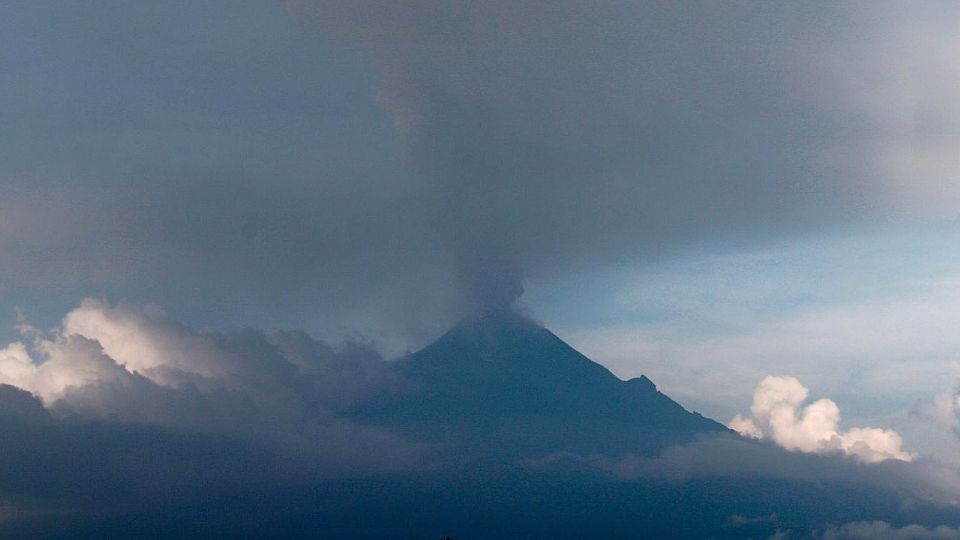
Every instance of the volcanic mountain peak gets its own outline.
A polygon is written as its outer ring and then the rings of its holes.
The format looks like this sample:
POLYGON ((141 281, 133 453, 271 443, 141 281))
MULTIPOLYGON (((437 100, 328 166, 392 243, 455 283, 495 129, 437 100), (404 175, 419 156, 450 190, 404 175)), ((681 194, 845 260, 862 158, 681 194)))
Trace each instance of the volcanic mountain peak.
POLYGON ((726 431, 722 425, 686 410, 662 393, 645 376, 625 382, 568 345, 550 331, 526 317, 512 311, 486 313, 463 321, 427 347, 397 362, 396 368, 417 390, 411 395, 402 396, 384 410, 391 423, 404 425, 417 436, 455 435, 459 441, 511 448, 513 453, 532 453, 562 450, 613 454, 654 453, 669 445, 689 441, 701 435, 726 431))
POLYGON ((475 370, 479 365, 513 372, 519 370, 545 370, 540 376, 550 376, 568 370, 589 374, 601 378, 615 378, 609 371, 588 359, 541 325, 511 309, 474 316, 462 321, 431 344, 407 359, 406 366, 412 369, 438 369, 444 371, 455 369, 475 370))

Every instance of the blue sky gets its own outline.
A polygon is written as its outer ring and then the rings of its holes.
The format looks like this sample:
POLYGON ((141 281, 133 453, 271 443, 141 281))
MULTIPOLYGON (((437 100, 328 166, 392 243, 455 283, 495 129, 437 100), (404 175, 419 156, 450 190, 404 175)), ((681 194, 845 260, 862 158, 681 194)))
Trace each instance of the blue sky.
POLYGON ((576 346, 626 379, 646 373, 668 394, 705 413, 725 420, 749 407, 752 386, 769 374, 796 376, 817 396, 836 400, 848 425, 893 425, 907 435, 908 446, 955 462, 956 441, 934 415, 917 415, 920 410, 932 409, 937 397, 952 394, 957 376, 960 342, 955 333, 959 308, 957 235, 947 228, 934 230, 838 234, 827 237, 794 238, 748 250, 695 253, 649 269, 609 269, 589 283, 602 284, 585 290, 579 280, 560 280, 530 291, 527 299, 540 309, 533 309, 576 346))

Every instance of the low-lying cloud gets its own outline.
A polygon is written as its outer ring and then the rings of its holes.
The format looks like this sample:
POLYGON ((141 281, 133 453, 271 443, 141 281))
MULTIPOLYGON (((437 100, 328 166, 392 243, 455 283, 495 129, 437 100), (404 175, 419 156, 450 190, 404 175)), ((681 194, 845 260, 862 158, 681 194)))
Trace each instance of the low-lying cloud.
MULTIPOLYGON (((405 392, 408 384, 371 346, 356 342, 334 348, 301 332, 266 332, 253 330, 231 333, 199 331, 171 320, 158 308, 85 300, 49 332, 20 324, 21 339, 0 349, 0 431, 10 436, 0 439, 0 498, 27 519, 59 521, 69 515, 142 511, 146 505, 200 504, 209 497, 306 488, 355 479, 434 479, 445 470, 444 441, 430 444, 407 438, 387 425, 371 426, 350 413, 387 392, 405 392)), ((903 499, 950 505, 960 501, 960 475, 955 471, 922 459, 911 462, 895 433, 871 428, 838 431, 839 414, 824 401, 802 408, 808 392, 793 378, 768 378, 757 390, 751 417, 738 419, 784 447, 818 453, 848 453, 866 464, 842 456, 787 453, 772 444, 729 434, 667 449, 659 456, 546 456, 538 464, 567 459, 619 482, 651 482, 677 486, 692 481, 744 482, 753 477, 769 482, 839 485, 869 493, 899 493, 903 499)))
POLYGON ((847 523, 840 526, 828 527, 822 534, 817 537, 821 540, 960 540, 960 528, 955 528, 944 525, 930 528, 915 524, 898 527, 884 521, 864 521, 847 523))
POLYGON ((354 342, 335 349, 301 332, 263 332, 251 330, 229 334, 196 331, 170 320, 158 308, 108 304, 97 300, 86 300, 67 315, 60 326, 47 333, 21 324, 24 339, 0 348, 0 384, 9 385, 7 393, 28 392, 43 404, 29 409, 47 411, 53 422, 92 422, 163 429, 187 430, 200 436, 225 437, 264 447, 289 458, 289 471, 305 478, 403 469, 418 460, 418 446, 381 429, 360 425, 345 418, 342 411, 396 382, 382 358, 369 346, 354 342))
POLYGON ((896 431, 886 429, 854 427, 840 432, 840 410, 834 401, 824 398, 803 406, 810 392, 794 377, 768 376, 762 380, 754 391, 751 415, 747 417, 738 414, 730 421, 730 427, 743 435, 759 439, 768 437, 787 450, 811 453, 824 453, 841 452, 868 463, 873 463, 891 459, 910 461, 917 456, 902 449, 903 439, 896 431))

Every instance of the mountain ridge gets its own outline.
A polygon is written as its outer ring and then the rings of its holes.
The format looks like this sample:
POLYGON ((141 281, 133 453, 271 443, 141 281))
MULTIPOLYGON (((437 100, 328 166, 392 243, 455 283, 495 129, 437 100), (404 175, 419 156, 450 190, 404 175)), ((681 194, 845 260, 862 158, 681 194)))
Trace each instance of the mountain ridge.
POLYGON ((658 390, 653 382, 645 376, 624 381, 599 364, 586 357, 544 327, 513 310, 504 310, 466 318, 426 347, 395 362, 395 371, 411 384, 411 391, 388 401, 376 414, 381 422, 417 439, 453 440, 471 448, 501 456, 527 457, 557 451, 618 456, 628 454, 655 455, 668 446, 690 442, 700 437, 730 431, 721 424, 686 409, 658 390))

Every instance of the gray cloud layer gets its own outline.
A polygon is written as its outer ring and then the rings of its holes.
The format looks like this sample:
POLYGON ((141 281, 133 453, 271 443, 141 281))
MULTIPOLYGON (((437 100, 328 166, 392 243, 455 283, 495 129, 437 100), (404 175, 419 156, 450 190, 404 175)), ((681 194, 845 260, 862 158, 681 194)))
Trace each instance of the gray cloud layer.
POLYGON ((202 318, 245 324, 288 318, 331 320, 369 330, 434 332, 441 323, 472 308, 507 302, 520 292, 519 281, 619 262, 643 263, 703 241, 733 243, 827 226, 955 210, 958 198, 945 181, 956 177, 957 110, 950 90, 959 76, 948 59, 957 35, 941 23, 957 6, 936 3, 910 8, 895 3, 785 4, 724 3, 687 6, 666 2, 622 3, 410 2, 339 2, 297 0, 282 7, 251 2, 139 5, 102 1, 72 7, 48 2, 16 3, 2 22, 4 109, 0 248, 7 293, 28 302, 46 287, 65 295, 103 294, 159 301, 202 318))

